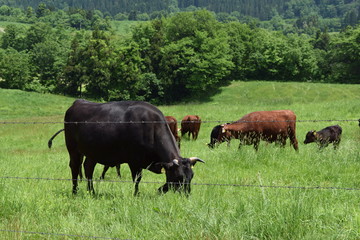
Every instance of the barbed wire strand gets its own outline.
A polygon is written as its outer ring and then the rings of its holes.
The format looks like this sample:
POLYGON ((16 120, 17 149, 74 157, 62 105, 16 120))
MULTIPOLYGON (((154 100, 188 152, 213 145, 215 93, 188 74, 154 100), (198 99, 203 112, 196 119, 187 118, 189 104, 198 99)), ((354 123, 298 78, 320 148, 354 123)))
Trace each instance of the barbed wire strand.
MULTIPOLYGON (((0 124, 6 125, 19 124, 160 124, 172 122, 172 121, 166 122, 168 121, 118 121, 114 122, 110 121, 105 122, 101 121, 91 122, 93 121, 75 122, 52 121, 28 121, 30 122, 24 121, 2 121, 0 124)), ((359 119, 326 119, 324 120, 288 120, 280 121, 276 120, 256 121, 245 121, 237 120, 238 121, 229 120, 231 121, 219 120, 193 121, 182 121, 180 122, 187 123, 199 123, 197 122, 204 123, 251 123, 256 122, 254 123, 275 122, 356 122, 360 122, 359 119)))
MULTIPOLYGON (((263 185, 247 184, 225 183, 183 183, 186 184, 201 186, 209 186, 232 187, 236 187, 259 188, 273 188, 296 189, 301 189, 310 190, 314 189, 323 190, 339 190, 356 191, 360 191, 360 188, 342 187, 331 186, 327 187, 323 186, 291 186, 269 185, 263 185)), ((71 181, 75 180, 88 182, 90 180, 82 179, 75 179, 53 178, 46 178, 24 177, 20 177, 4 176, 0 178, 0 179, 4 179, 27 180, 34 180, 57 181, 71 181)), ((96 179, 92 179, 91 182, 98 182, 121 183, 129 183, 134 184, 134 182, 129 180, 130 181, 122 180, 112 180, 96 179)), ((164 182, 152 181, 142 181, 138 183, 147 184, 164 184, 164 182)), ((171 184, 179 184, 177 183, 168 182, 171 184)))
POLYGON ((6 232, 19 233, 30 234, 47 235, 58 236, 73 237, 77 237, 91 239, 104 239, 121 240, 126 240, 124 239, 115 238, 105 237, 94 236, 76 235, 70 234, 54 233, 40 232, 30 231, 16 230, 0 229, 0 232, 6 232))

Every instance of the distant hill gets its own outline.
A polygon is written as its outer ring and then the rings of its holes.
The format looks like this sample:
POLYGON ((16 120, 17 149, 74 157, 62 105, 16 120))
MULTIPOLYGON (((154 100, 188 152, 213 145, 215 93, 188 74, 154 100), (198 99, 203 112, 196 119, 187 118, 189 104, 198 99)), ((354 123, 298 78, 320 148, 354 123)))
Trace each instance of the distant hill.
POLYGON ((40 3, 44 3, 50 8, 65 9, 69 7, 80 8, 91 10, 96 9, 114 16, 119 13, 127 13, 131 12, 146 13, 150 13, 158 11, 171 12, 182 10, 197 8, 204 8, 217 13, 222 12, 239 14, 243 16, 249 16, 258 18, 262 20, 268 20, 275 15, 278 14, 285 18, 298 18, 314 14, 326 18, 351 18, 359 21, 360 4, 360 0, 345 0, 341 1, 335 0, 305 0, 301 1, 295 0, 207 0, 103 0, 99 1, 93 0, 0 0, 0 6, 5 4, 9 6, 25 8, 29 6, 36 8, 40 3))

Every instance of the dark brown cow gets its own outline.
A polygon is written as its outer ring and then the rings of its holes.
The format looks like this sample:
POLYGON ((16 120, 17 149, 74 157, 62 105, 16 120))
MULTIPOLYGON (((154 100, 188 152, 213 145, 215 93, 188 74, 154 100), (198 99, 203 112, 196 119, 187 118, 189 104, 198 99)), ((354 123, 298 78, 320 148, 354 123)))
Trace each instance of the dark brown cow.
POLYGON ((298 142, 296 138, 296 116, 291 110, 279 110, 275 111, 260 111, 247 114, 237 121, 232 123, 216 126, 213 130, 211 137, 211 141, 208 145, 212 148, 216 142, 220 143, 231 138, 235 138, 240 140, 239 148, 243 145, 254 145, 254 147, 257 151, 261 139, 262 140, 272 143, 273 142, 279 143, 281 146, 285 146, 287 137, 290 139, 290 144, 295 148, 293 149, 298 150, 298 142))
POLYGON ((335 149, 339 146, 340 140, 341 142, 342 129, 339 125, 335 125, 333 126, 329 126, 319 131, 314 131, 316 130, 310 131, 308 132, 304 141, 304 145, 312 142, 316 142, 318 145, 319 149, 326 147, 331 143, 333 143, 334 150, 335 149))
POLYGON ((169 126, 170 130, 174 136, 176 141, 177 141, 179 147, 180 149, 180 140, 181 140, 179 136, 178 137, 177 121, 175 117, 171 116, 165 116, 165 118, 169 126))
POLYGON ((188 115, 184 117, 181 123, 181 136, 185 135, 187 132, 190 139, 190 134, 192 135, 192 139, 195 140, 197 139, 199 132, 201 124, 201 120, 199 116, 197 115, 188 115))

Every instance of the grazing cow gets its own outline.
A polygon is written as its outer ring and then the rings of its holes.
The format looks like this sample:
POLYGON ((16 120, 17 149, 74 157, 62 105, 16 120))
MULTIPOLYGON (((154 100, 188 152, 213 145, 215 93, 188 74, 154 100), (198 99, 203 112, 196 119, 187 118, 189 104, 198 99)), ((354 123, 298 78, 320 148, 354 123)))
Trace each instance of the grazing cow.
POLYGON ((272 143, 273 142, 279 143, 281 146, 285 146, 287 137, 290 139, 290 143, 297 152, 298 148, 298 143, 295 130, 296 124, 296 116, 291 110, 279 110, 275 111, 260 111, 247 114, 237 121, 232 123, 218 126, 216 126, 211 134, 211 141, 208 145, 212 148, 216 142, 229 141, 232 137, 240 140, 239 148, 243 145, 254 145, 254 147, 257 151, 261 139, 262 140, 272 143))
MULTIPOLYGON (((180 137, 178 136, 177 129, 177 121, 175 117, 171 116, 165 116, 165 118, 169 126, 170 130, 174 136, 177 143, 178 143, 178 147, 180 148, 180 137)), ((105 165, 102 173, 100 179, 104 179, 106 173, 109 168, 109 166, 105 165)), ((116 167, 117 174, 120 179, 121 176, 120 169, 120 165, 119 163, 116 167)))
POLYGON ((181 140, 179 136, 178 137, 177 121, 175 117, 171 116, 165 116, 165 118, 169 126, 170 130, 175 138, 175 139, 178 144, 178 145, 180 149, 180 142, 181 140))
POLYGON ((187 132, 190 139, 190 134, 192 135, 192 139, 195 140, 197 139, 199 132, 201 124, 201 120, 199 116, 195 115, 187 115, 182 119, 181 126, 181 136, 185 135, 187 132))
MULTIPOLYGON (((52 146, 52 142, 55 137, 60 133, 66 129, 62 129, 58 131, 49 139, 48 143, 48 147, 51 148, 52 146)), ((105 165, 102 173, 100 179, 104 179, 105 177, 105 175, 110 166, 105 165)), ((117 167, 116 168, 118 177, 121 177, 120 168, 120 164, 119 164, 115 166, 117 167)), ((80 165, 79 176, 81 180, 83 178, 82 169, 81 171, 81 167, 80 165)))
POLYGON ((66 145, 70 158, 70 166, 72 174, 73 184, 72 192, 77 194, 77 187, 78 183, 77 179, 84 155, 86 157, 84 163, 85 175, 88 180, 87 188, 90 192, 94 193, 92 178, 95 165, 98 163, 109 166, 113 166, 123 163, 128 163, 131 171, 133 181, 135 182, 135 196, 138 192, 138 186, 142 176, 142 168, 160 174, 164 168, 166 176, 166 183, 158 191, 164 193, 171 189, 190 193, 190 183, 193 176, 192 166, 196 165, 196 161, 205 162, 197 157, 185 158, 181 157, 179 149, 162 112, 157 108, 149 103, 138 101, 123 101, 104 103, 95 103, 84 100, 76 100, 70 108, 65 112, 65 137, 66 145))
POLYGON ((335 149, 339 146, 340 140, 341 142, 342 129, 339 125, 335 125, 333 126, 329 126, 319 131, 314 131, 316 130, 310 131, 308 132, 304 141, 304 145, 309 143, 314 142, 318 143, 319 149, 321 149, 328 146, 330 144, 328 143, 333 143, 334 150, 335 149))

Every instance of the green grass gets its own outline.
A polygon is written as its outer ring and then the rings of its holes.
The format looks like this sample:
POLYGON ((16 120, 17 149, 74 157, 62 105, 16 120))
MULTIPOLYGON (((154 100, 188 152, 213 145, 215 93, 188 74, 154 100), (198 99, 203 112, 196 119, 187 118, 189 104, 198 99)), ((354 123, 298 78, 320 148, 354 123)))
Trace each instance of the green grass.
MULTIPOLYGON (((197 141, 182 139, 181 152, 184 157, 197 156, 205 160, 206 164, 198 163, 194 169, 195 174, 190 197, 170 192, 164 195, 157 195, 157 188, 162 184, 153 182, 163 182, 166 177, 146 171, 140 184, 140 196, 133 197, 134 190, 129 169, 126 165, 122 165, 122 182, 95 181, 96 196, 86 193, 86 183, 80 183, 78 196, 71 195, 71 182, 67 180, 0 179, 0 231, 0 239, 87 239, 68 235, 90 236, 125 239, 360 239, 359 190, 346 190, 342 188, 360 189, 358 174, 360 167, 360 129, 357 122, 360 110, 360 85, 259 82, 234 82, 209 101, 201 103, 196 102, 171 106, 159 106, 165 115, 174 115, 179 121, 185 114, 198 114, 204 122, 197 141), (297 114, 297 136, 300 148, 298 153, 288 146, 281 148, 272 144, 261 143, 259 151, 255 152, 252 146, 244 146, 241 150, 237 149, 238 141, 233 141, 229 147, 223 144, 213 150, 207 149, 211 128, 219 121, 233 121, 252 111, 290 109, 297 114), (334 151, 331 146, 319 152, 315 144, 302 145, 307 130, 322 128, 337 123, 343 127, 343 138, 338 150, 334 151), (258 187, 259 186, 321 187, 333 189, 317 189, 258 187), (24 233, 20 231, 39 232, 46 234, 24 233), (307 120, 330 120, 334 120, 312 122, 307 120), (338 120, 354 120, 346 122, 338 120)), ((56 131, 63 127, 62 123, 50 124, 0 124, 0 177, 67 179, 71 177, 63 133, 55 139, 51 151, 47 147, 47 141, 56 131)), ((74 100, 66 97, 0 89, 0 121, 62 122, 64 113, 74 100)), ((115 169, 109 169, 106 180, 118 181, 115 169)), ((95 170, 94 176, 98 179, 103 168, 99 165, 95 170)))
POLYGON ((132 27, 136 26, 138 24, 142 22, 136 21, 117 21, 113 20, 115 21, 111 21, 111 26, 114 31, 115 32, 117 36, 127 36, 131 34, 132 27))

